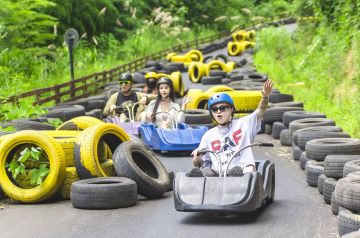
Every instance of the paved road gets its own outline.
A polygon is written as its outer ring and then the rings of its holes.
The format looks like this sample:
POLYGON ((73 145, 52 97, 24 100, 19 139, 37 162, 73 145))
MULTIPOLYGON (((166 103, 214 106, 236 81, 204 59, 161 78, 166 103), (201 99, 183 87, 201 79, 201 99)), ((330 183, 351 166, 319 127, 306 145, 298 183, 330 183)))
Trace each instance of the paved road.
MULTIPOLYGON (((0 238, 27 237, 75 237, 152 237, 156 238, 165 237, 262 237, 337 237, 337 229, 336 216, 332 215, 330 206, 325 204, 322 197, 318 192, 316 188, 312 188, 307 185, 304 173, 299 167, 298 162, 291 160, 291 149, 280 145, 278 140, 273 140, 270 136, 262 134, 256 137, 256 141, 270 141, 275 144, 275 148, 254 148, 255 156, 260 159, 267 157, 276 164, 276 187, 275 202, 256 213, 236 216, 228 216, 200 213, 182 213, 175 211, 172 192, 166 192, 162 199, 150 200, 140 197, 136 206, 128 208, 111 210, 81 210, 73 208, 69 201, 44 204, 28 205, 5 203, 4 208, 0 210, 0 238)), ((170 156, 163 154, 159 156, 167 168, 176 171, 187 170, 191 169, 191 158, 187 155, 170 156)), ((213 53, 224 53, 224 49, 213 53)))

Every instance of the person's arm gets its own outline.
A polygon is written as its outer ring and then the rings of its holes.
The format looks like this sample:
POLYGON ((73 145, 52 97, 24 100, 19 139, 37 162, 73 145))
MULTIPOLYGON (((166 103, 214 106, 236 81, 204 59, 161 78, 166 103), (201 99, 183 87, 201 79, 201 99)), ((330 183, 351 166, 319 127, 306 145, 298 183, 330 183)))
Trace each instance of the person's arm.
POLYGON ((155 100, 157 96, 157 95, 152 94, 148 94, 139 92, 137 92, 137 96, 138 100, 141 104, 146 105, 152 100, 155 100))
POLYGON ((116 102, 118 94, 119 93, 115 93, 111 95, 111 96, 107 102, 104 108, 103 112, 104 116, 109 116, 111 114, 111 110, 110 109, 115 105, 116 108, 116 102))
POLYGON ((268 79, 265 83, 264 82, 263 88, 261 91, 262 95, 262 99, 260 101, 257 109, 256 110, 256 114, 258 119, 262 119, 265 112, 268 106, 269 99, 269 95, 270 95, 272 89, 273 83, 272 81, 268 79))
POLYGON ((192 99, 186 95, 183 97, 181 108, 181 110, 185 110, 187 104, 191 102, 192 99))

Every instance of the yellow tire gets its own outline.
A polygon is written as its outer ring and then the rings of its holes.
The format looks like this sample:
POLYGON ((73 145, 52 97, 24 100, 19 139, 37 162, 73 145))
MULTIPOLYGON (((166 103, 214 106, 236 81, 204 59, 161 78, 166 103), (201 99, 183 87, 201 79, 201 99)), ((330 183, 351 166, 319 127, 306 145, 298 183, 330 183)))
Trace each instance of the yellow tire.
POLYGON ((231 62, 226 63, 226 72, 230 72, 234 69, 236 68, 236 63, 233 61, 229 61, 231 62))
POLYGON ((101 123, 105 123, 104 122, 96 118, 87 116, 81 116, 72 119, 66 122, 59 126, 56 130, 83 130, 90 126, 101 123))
POLYGON ((41 133, 52 137, 56 139, 76 138, 80 136, 81 131, 73 130, 51 130, 47 131, 38 131, 41 133))
POLYGON ((234 89, 228 86, 220 85, 215 86, 211 87, 205 91, 208 93, 217 93, 229 91, 234 91, 234 89))
POLYGON ((247 32, 243 30, 239 30, 241 31, 238 31, 232 34, 232 35, 234 42, 240 42, 246 40, 247 34, 247 32))
POLYGON ((177 54, 175 53, 171 52, 173 53, 168 53, 166 57, 167 60, 170 61, 171 61, 171 57, 175 56, 177 54))
POLYGON ((115 170, 113 166, 113 160, 111 159, 109 159, 105 161, 100 164, 101 167, 104 172, 105 172, 106 176, 111 177, 117 176, 116 175, 116 174, 115 170))
POLYGON ((7 195, 15 200, 27 203, 31 203, 40 202, 47 199, 56 193, 56 192, 60 187, 63 182, 65 174, 65 155, 63 150, 54 138, 34 131, 21 131, 9 136, 0 143, 0 183, 3 190, 7 195), (14 184, 9 173, 6 168, 6 164, 12 158, 8 158, 16 151, 18 147, 25 144, 28 144, 37 146, 41 148, 47 156, 49 161, 49 173, 41 185, 31 188, 26 189, 14 184))
POLYGON ((205 64, 200 62, 191 62, 188 68, 188 74, 190 79, 193 83, 197 83, 201 81, 201 77, 205 75, 206 67, 205 69, 205 64))
POLYGON ((76 181, 80 180, 75 167, 66 167, 65 179, 58 192, 57 193, 57 197, 59 197, 65 200, 71 199, 70 198, 70 191, 72 183, 76 181))
POLYGON ((203 91, 200 89, 190 89, 187 94, 187 97, 191 98, 191 101, 186 105, 186 109, 195 109, 197 108, 195 104, 196 100, 197 102, 197 97, 202 94, 203 94, 203 91))
POLYGON ((257 108, 262 96, 260 91, 241 91, 233 90, 235 91, 230 91, 224 92, 227 94, 233 99, 236 111, 237 112, 249 112, 253 111, 257 108))
POLYGON ((246 32, 246 40, 251 42, 255 42, 255 38, 256 34, 255 30, 251 30, 251 31, 246 32))
POLYGON ((175 55, 171 57, 170 60, 172 62, 180 62, 184 63, 186 62, 190 62, 192 61, 190 57, 186 55, 175 55))
POLYGON ((90 127, 84 130, 81 134, 78 141, 75 146, 74 152, 75 160, 75 164, 78 173, 81 179, 84 179, 94 177, 100 177, 107 176, 105 172, 102 168, 99 159, 98 151, 99 149, 99 144, 102 140, 109 147, 112 154, 115 150, 121 143, 130 139, 129 135, 125 131, 119 127, 113 124, 109 123, 102 123, 90 127))
POLYGON ((228 42, 228 54, 231 56, 236 56, 241 54, 242 52, 240 47, 239 42, 228 42))
POLYGON ((201 51, 197 50, 191 50, 187 53, 185 54, 192 60, 190 61, 197 62, 203 62, 203 53, 202 55, 201 51))
POLYGON ((209 76, 210 70, 215 69, 220 69, 225 72, 229 72, 226 64, 223 62, 219 60, 214 60, 210 62, 206 65, 206 69, 205 74, 209 76))

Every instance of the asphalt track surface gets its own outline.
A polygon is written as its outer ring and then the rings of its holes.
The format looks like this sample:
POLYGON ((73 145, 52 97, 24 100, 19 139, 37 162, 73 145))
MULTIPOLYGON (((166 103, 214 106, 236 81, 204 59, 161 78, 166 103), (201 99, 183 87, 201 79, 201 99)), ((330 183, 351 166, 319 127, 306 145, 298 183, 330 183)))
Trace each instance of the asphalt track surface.
MULTIPOLYGON (((332 214, 330 206, 326 204, 316 188, 308 187, 304 171, 300 169, 298 162, 293 160, 291 156, 291 147, 281 146, 279 140, 273 140, 271 136, 259 133, 255 140, 265 142, 272 142, 275 146, 271 148, 253 148, 256 158, 261 159, 269 158, 275 164, 276 174, 276 186, 275 201, 268 206, 254 213, 238 215, 227 215, 200 213, 187 213, 177 212, 174 207, 173 192, 167 192, 161 199, 149 200, 139 195, 137 205, 128 208, 109 210, 82 210, 73 208, 70 201, 65 201, 30 205, 5 202, 3 208, 0 208, 0 238, 27 237, 71 237, 75 238, 82 237, 88 238, 93 237, 152 237, 156 238, 165 237, 271 237, 338 237, 336 216, 332 214)), ((158 154, 166 167, 176 172, 181 171, 188 171, 191 167, 191 157, 187 154, 158 154)), ((225 49, 211 53, 215 55, 221 53, 227 53, 225 49)), ((202 87, 198 84, 190 88, 202 87)))

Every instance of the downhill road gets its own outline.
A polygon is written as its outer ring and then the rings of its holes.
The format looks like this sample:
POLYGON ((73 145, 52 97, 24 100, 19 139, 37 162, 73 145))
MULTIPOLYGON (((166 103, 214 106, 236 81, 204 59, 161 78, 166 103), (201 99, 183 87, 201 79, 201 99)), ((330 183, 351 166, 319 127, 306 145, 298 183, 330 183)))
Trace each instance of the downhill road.
MULTIPOLYGON (((4 208, 0 210, 0 238, 27 237, 74 237, 152 237, 156 238, 165 237, 298 237, 338 237, 336 216, 332 215, 330 206, 326 204, 316 188, 308 187, 303 169, 300 169, 298 162, 293 160, 291 154, 291 147, 280 146, 279 140, 273 140, 270 135, 260 134, 256 137, 256 141, 271 142, 276 146, 272 148, 253 148, 257 159, 268 158, 275 163, 276 175, 276 191, 274 203, 255 213, 236 216, 200 213, 185 213, 177 212, 174 208, 172 192, 166 192, 162 199, 150 200, 140 196, 137 205, 129 208, 110 210, 82 210, 73 208, 70 201, 40 204, 28 205, 5 202, 4 208)), ((161 154, 159 156, 167 168, 176 171, 188 171, 191 167, 191 157, 187 155, 175 155, 161 154)), ((182 75, 187 86, 193 88, 204 88, 201 84, 192 85, 185 74, 182 75)), ((226 48, 212 53, 211 56, 219 53, 226 54, 226 48)), ((291 31, 295 26, 290 26, 291 31)), ((250 62, 250 56, 246 56, 250 62)))

